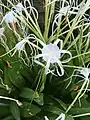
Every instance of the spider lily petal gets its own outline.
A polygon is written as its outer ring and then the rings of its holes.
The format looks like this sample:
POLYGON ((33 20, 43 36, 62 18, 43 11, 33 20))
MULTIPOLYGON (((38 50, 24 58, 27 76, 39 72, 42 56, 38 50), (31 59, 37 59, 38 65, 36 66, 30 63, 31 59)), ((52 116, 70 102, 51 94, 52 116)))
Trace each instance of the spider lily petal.
POLYGON ((34 62, 44 67, 45 67, 45 65, 35 59, 34 62))
POLYGON ((69 51, 65 50, 60 50, 60 54, 66 54, 70 56, 69 59, 67 59, 63 61, 60 62, 62 63, 66 63, 70 61, 72 56, 72 55, 69 51))
POLYGON ((48 73, 50 65, 50 59, 52 58, 49 58, 45 67, 45 69, 46 75, 48 73))
MULTIPOLYGON (((61 113, 55 120, 65 120, 65 114, 61 113)), ((46 119, 44 120, 50 120, 46 117, 48 116, 43 117, 46 119)))
POLYGON ((3 35, 4 29, 5 28, 0 28, 0 36, 1 38, 4 34, 3 35))
POLYGON ((48 116, 43 117, 46 119, 44 120, 50 120, 46 117, 48 116))
POLYGON ((54 119, 57 120, 65 120, 65 114, 61 113, 58 118, 54 119))
POLYGON ((59 72, 58 68, 56 69, 57 73, 59 76, 63 76, 64 74, 64 70, 60 61, 58 60, 57 59, 58 66, 59 64, 60 72, 59 72))
POLYGON ((47 54, 37 54, 39 55, 35 56, 35 59, 45 56, 47 56, 47 54))
POLYGON ((60 49, 64 48, 63 47, 63 41, 59 39, 58 39, 53 43, 57 45, 58 45, 59 41, 60 43, 60 49))
POLYGON ((90 0, 86 0, 88 1, 85 3, 90 5, 90 0))

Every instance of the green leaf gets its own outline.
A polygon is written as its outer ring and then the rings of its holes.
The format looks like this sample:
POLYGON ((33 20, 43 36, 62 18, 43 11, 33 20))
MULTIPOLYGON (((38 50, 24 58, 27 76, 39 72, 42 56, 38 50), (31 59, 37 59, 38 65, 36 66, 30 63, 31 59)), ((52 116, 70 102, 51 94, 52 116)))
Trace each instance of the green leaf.
POLYGON ((62 110, 58 107, 50 105, 49 107, 48 105, 44 107, 44 111, 51 112, 51 113, 59 115, 61 112, 62 114, 62 110))
POLYGON ((34 98, 34 101, 40 105, 43 105, 44 103, 43 97, 43 93, 40 93, 39 97, 38 98, 34 98))
POLYGON ((27 102, 25 102, 24 101, 23 106, 21 109, 21 115, 24 117, 30 117, 35 115, 41 111, 41 110, 38 106, 31 104, 27 102))
POLYGON ((10 110, 13 116, 16 120, 20 120, 20 113, 19 108, 15 102, 12 102, 10 106, 10 110))
POLYGON ((74 115, 82 114, 89 113, 90 113, 90 102, 87 101, 87 97, 89 96, 85 95, 84 95, 80 101, 81 103, 81 107, 78 107, 78 103, 77 101, 73 108, 71 108, 70 113, 74 115))
POLYGON ((65 120, 74 120, 72 116, 70 115, 68 115, 65 120))
MULTIPOLYGON (((4 117, 9 115, 10 114, 9 105, 8 104, 0 103, 0 119, 1 120, 1 118, 5 118, 4 117)), ((4 102, 4 101, 3 100, 3 102, 4 102)))
POLYGON ((84 117, 84 116, 79 118, 82 120, 90 120, 90 116, 86 116, 84 117))
POLYGON ((32 89, 28 88, 24 88, 21 93, 20 96, 24 98, 26 98, 30 100, 33 100, 40 105, 43 105, 44 103, 43 97, 43 93, 38 94, 38 92, 34 92, 32 89))
POLYGON ((36 97, 34 98, 36 98, 38 97, 34 95, 34 91, 32 89, 28 88, 24 88, 21 92, 20 96, 24 98, 29 98, 27 99, 32 100, 32 98, 36 97))
POLYGON ((22 63, 21 62, 17 62, 12 64, 12 68, 10 68, 12 69, 8 68, 8 75, 10 80, 12 84, 16 86, 16 87, 20 89, 21 88, 24 86, 24 82, 25 82, 20 72, 22 71, 21 67, 22 69, 22 63))
POLYGON ((53 97, 61 106, 65 111, 67 108, 66 104, 59 99, 53 97))
POLYGON ((80 107, 82 108, 71 108, 70 113, 73 113, 71 114, 75 115, 81 114, 90 113, 90 106, 89 108, 85 107, 87 108, 83 107, 80 107))
POLYGON ((9 116, 7 117, 6 117, 0 120, 16 120, 12 117, 14 116, 9 116))

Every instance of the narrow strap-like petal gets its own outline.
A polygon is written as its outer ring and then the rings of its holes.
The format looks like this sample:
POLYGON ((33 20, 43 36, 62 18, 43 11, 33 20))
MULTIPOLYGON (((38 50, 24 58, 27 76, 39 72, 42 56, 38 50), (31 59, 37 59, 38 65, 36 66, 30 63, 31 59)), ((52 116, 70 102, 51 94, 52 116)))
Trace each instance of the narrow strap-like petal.
POLYGON ((72 55, 69 51, 65 50, 60 50, 60 53, 64 54, 68 54, 70 57, 67 59, 60 62, 62 63, 66 63, 70 61, 72 57, 72 55))
POLYGON ((58 39, 53 43, 55 44, 57 45, 60 41, 60 49, 64 48, 63 47, 63 41, 59 39, 58 39))
POLYGON ((43 117, 46 119, 44 120, 50 120, 46 117, 48 116, 43 117))
POLYGON ((47 74, 49 70, 50 64, 50 59, 52 58, 49 58, 45 67, 45 73, 47 74))
POLYGON ((56 68, 57 73, 59 76, 63 76, 64 74, 64 70, 60 61, 58 59, 57 62, 60 68, 60 73, 57 67, 57 70, 56 68))
POLYGON ((58 118, 54 119, 57 120, 65 120, 65 114, 61 113, 58 118))
POLYGON ((37 59, 41 57, 48 55, 46 54, 39 54, 37 55, 33 58, 37 59))
POLYGON ((46 66, 40 62, 39 61, 35 59, 34 62, 44 67, 46 66))

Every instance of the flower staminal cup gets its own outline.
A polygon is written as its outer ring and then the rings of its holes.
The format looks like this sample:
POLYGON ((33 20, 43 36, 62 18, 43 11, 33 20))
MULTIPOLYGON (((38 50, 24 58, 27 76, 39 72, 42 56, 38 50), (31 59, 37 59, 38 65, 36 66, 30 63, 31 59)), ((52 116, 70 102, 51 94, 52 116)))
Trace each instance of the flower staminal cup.
POLYGON ((7 24, 12 23, 16 23, 17 21, 16 16, 15 18, 14 13, 15 12, 11 11, 9 12, 5 15, 3 19, 4 19, 7 24))
POLYGON ((72 55, 69 51, 65 50, 62 50, 63 42, 62 40, 58 39, 53 43, 47 44, 47 45, 43 43, 43 45, 42 43, 43 47, 41 51, 42 53, 37 55, 36 57, 35 55, 35 61, 36 63, 45 67, 45 73, 47 74, 51 72, 53 74, 54 74, 53 71, 55 70, 50 70, 49 67, 50 69, 50 65, 54 64, 53 65, 56 69, 57 73, 59 76, 63 76, 64 74, 64 70, 62 66, 62 63, 66 63, 70 61, 72 56, 72 55), (69 58, 65 60, 60 60, 62 56, 63 55, 69 55, 69 58), (37 60, 38 58, 42 57, 43 61, 47 62, 46 63, 46 66, 42 63, 37 60), (60 41, 60 48, 59 50, 58 44, 60 41), (60 70, 59 72, 58 67, 59 65, 60 70))
POLYGON ((3 18, 4 21, 5 19, 6 24, 11 26, 7 26, 10 27, 14 30, 18 29, 16 27, 16 23, 18 23, 18 21, 15 15, 15 12, 11 10, 12 11, 10 11, 7 13, 6 14, 3 18))

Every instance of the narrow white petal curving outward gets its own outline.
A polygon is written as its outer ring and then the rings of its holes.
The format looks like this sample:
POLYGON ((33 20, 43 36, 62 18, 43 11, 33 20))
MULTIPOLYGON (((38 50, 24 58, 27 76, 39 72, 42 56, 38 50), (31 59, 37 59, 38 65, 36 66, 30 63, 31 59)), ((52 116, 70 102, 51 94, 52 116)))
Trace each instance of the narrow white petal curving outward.
POLYGON ((43 117, 46 119, 44 120, 50 120, 46 117, 48 116, 43 117))
MULTIPOLYGON (((65 120, 65 114, 61 113, 55 120, 65 120)), ((44 120, 49 120, 47 116, 43 117, 46 119, 44 120)))
POLYGON ((0 36, 1 38, 4 34, 3 35, 4 29, 5 28, 0 28, 0 36))
MULTIPOLYGON (((51 73, 49 72, 54 70, 50 70, 51 65, 53 64, 53 65, 56 69, 56 71, 59 76, 63 76, 64 75, 64 71, 62 63, 66 63, 70 61, 72 57, 72 55, 69 51, 65 50, 62 50, 63 45, 63 41, 59 39, 58 39, 53 43, 51 43, 43 45, 43 47, 41 51, 42 53, 35 56, 35 61, 38 65, 38 62, 37 62, 39 58, 42 58, 43 61, 41 62, 45 61, 43 62, 46 62, 45 71, 46 74, 51 73), (67 56, 68 54, 69 58, 68 59, 62 60, 61 59, 63 55, 65 56, 66 55, 67 56), (59 42, 60 44, 60 49, 58 46, 59 42)), ((39 63, 41 63, 40 60, 39 63)))
POLYGON ((58 117, 54 120, 65 120, 65 114, 62 113, 58 116, 60 117, 58 117))
POLYGON ((87 0, 86 4, 90 5, 90 0, 87 0))

